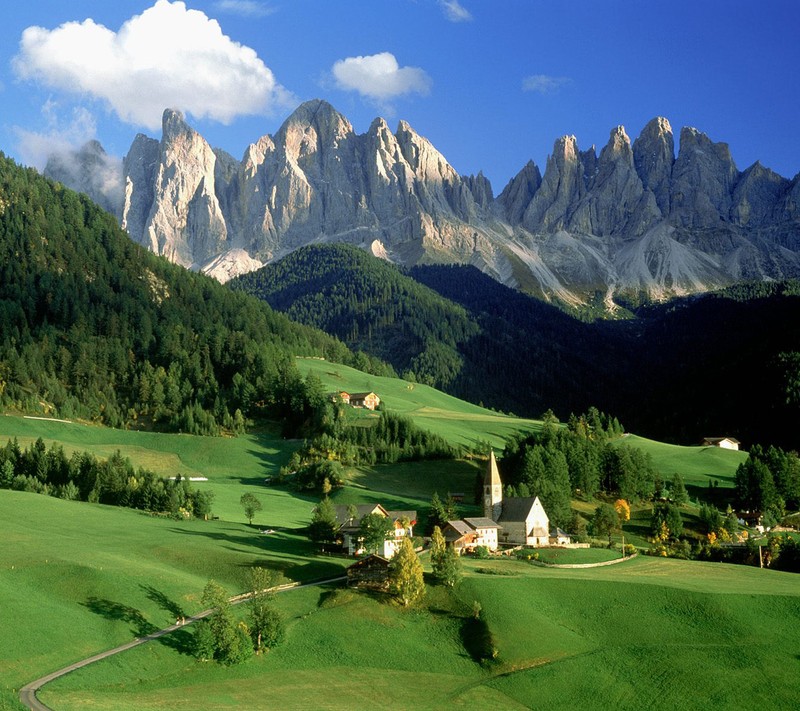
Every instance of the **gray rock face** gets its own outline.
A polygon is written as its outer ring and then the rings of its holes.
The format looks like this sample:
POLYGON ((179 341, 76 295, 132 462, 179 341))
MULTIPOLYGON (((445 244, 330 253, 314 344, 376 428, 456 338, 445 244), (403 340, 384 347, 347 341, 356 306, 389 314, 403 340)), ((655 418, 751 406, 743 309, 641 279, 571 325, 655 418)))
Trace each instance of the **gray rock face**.
POLYGON ((650 121, 645 127, 640 135, 634 142, 633 147, 634 163, 636 171, 642 182, 644 188, 652 192, 662 215, 668 215, 670 210, 670 184, 673 165, 675 161, 674 144, 672 129, 667 118, 657 117, 650 121))
POLYGON ((673 167, 671 186, 671 199, 670 220, 685 228, 716 228, 728 218, 732 203, 732 191, 739 175, 726 143, 713 143, 706 135, 693 128, 684 127, 681 132, 679 155, 673 167))
MULTIPOLYGON (((613 129, 599 156, 594 147, 581 151, 574 135, 557 139, 543 174, 529 161, 496 198, 485 176, 460 176, 433 145, 402 120, 394 133, 383 119, 375 119, 365 134, 356 134, 350 122, 326 102, 317 100, 300 105, 273 136, 266 135, 247 148, 241 161, 213 148, 174 111, 165 111, 161 141, 137 135, 122 165, 116 212, 133 239, 183 265, 202 268, 222 280, 277 258, 302 245, 320 241, 348 241, 398 263, 449 262, 472 263, 504 283, 577 306, 601 293, 612 310, 617 292, 645 293, 659 299, 718 287, 742 278, 758 279, 800 276, 800 176, 790 181, 757 164, 739 173, 725 144, 715 143, 695 129, 683 128, 677 159, 671 126, 664 117, 651 120, 632 144, 622 126, 613 129)), ((95 197, 102 196, 100 146, 86 146, 83 158, 50 162, 51 174, 95 197), (69 171, 63 165, 84 167, 69 171)))

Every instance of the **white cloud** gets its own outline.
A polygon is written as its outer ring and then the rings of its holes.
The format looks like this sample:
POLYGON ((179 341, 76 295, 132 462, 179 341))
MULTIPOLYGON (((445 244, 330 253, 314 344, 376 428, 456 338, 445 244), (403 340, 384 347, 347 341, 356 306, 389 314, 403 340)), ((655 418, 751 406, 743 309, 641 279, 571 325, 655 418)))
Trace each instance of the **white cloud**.
POLYGON ((452 22, 467 22, 473 19, 470 12, 460 4, 459 0, 440 0, 439 2, 444 12, 447 19, 452 22))
POLYGON ((565 85, 571 83, 571 79, 567 77, 559 77, 540 74, 529 76, 523 79, 522 87, 524 91, 529 91, 544 94, 553 92, 565 85))
POLYGON ((218 23, 201 12, 187 9, 184 3, 159 0, 152 7, 127 20, 117 33, 89 19, 82 22, 68 22, 52 30, 32 25, 23 32, 19 52, 12 63, 19 78, 38 81, 53 89, 98 99, 107 103, 122 120, 156 130, 160 125, 164 107, 179 108, 197 118, 210 118, 227 124, 240 115, 260 114, 290 104, 292 97, 275 79, 273 74, 252 49, 235 42, 223 33, 218 23))
POLYGON ((425 71, 416 67, 400 67, 394 55, 387 51, 376 55, 351 57, 335 62, 332 71, 336 84, 340 89, 357 91, 363 96, 380 103, 396 97, 414 93, 425 95, 429 93, 432 81, 425 71))
POLYGON ((255 0, 218 0, 214 4, 214 8, 219 12, 225 12, 238 15, 245 17, 264 17, 274 13, 274 9, 262 3, 255 0))
POLYGON ((18 142, 18 149, 23 163, 37 168, 41 170, 51 155, 71 152, 96 137, 96 123, 92 114, 84 107, 77 107, 72 110, 71 117, 66 122, 59 118, 59 106, 50 98, 42 107, 46 127, 43 131, 38 132, 18 127, 14 128, 18 142))

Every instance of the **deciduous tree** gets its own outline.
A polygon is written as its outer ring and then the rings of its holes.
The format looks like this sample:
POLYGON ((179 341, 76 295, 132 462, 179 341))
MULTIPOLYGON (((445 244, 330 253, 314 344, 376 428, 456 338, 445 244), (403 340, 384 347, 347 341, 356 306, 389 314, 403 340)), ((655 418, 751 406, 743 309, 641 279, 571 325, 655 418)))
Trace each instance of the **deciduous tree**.
POLYGON ((244 510, 246 518, 251 526, 254 517, 256 513, 262 510, 262 506, 261 502, 254 494, 247 492, 240 497, 240 503, 244 510))
POLYGON ((394 537, 394 533, 395 527, 392 519, 377 513, 370 513, 361 520, 360 526, 359 535, 363 548, 369 553, 382 553, 384 542, 394 537))
POLYGON ((397 552, 390 563, 390 588, 404 607, 419 601, 424 596, 425 590, 422 565, 414 549, 413 544, 410 538, 404 537, 401 541, 397 552))

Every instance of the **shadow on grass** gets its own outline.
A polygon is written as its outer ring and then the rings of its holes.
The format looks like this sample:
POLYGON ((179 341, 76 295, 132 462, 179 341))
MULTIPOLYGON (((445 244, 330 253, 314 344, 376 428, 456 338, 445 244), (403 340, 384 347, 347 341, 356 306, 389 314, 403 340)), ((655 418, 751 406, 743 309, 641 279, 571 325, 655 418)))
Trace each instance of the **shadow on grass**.
POLYGON ((137 637, 142 637, 157 631, 158 627, 147 621, 141 611, 127 605, 109 600, 92 596, 88 598, 86 602, 82 604, 92 612, 112 621, 122 621, 130 624, 133 635, 137 637))
POLYGON ((193 657, 195 654, 196 643, 193 634, 187 629, 179 629, 161 637, 157 641, 161 644, 183 655, 193 657))
POLYGON ((162 609, 169 613, 173 617, 177 619, 186 617, 186 613, 180 605, 169 598, 162 592, 150 585, 140 585, 140 587, 146 594, 149 599, 157 604, 162 609))
POLYGON ((497 647, 492 633, 487 622, 481 617, 470 616, 463 619, 460 631, 461 640, 465 650, 476 663, 484 664, 497 658, 497 647))
POLYGON ((244 568, 260 567, 280 573, 288 582, 297 582, 302 583, 344 576, 344 568, 339 564, 332 562, 314 560, 304 563, 294 563, 274 560, 265 558, 240 566, 244 568))

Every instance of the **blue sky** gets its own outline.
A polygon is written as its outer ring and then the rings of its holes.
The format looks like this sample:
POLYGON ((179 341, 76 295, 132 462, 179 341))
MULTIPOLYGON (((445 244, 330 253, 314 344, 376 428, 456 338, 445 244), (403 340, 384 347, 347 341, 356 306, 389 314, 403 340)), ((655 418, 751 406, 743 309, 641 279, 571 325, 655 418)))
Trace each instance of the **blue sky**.
POLYGON ((3 4, 0 10, 0 150, 23 163, 40 164, 48 149, 97 138, 112 155, 123 157, 138 131, 160 138, 158 118, 165 105, 184 110, 189 121, 213 144, 240 158, 248 144, 266 133, 274 133, 299 102, 314 98, 328 99, 362 134, 376 116, 384 116, 392 127, 402 118, 433 143, 462 175, 484 171, 497 193, 531 158, 542 168, 557 136, 576 134, 580 148, 603 147, 613 126, 624 125, 632 141, 651 117, 667 116, 677 137, 683 125, 695 126, 716 141, 727 141, 740 171, 757 160, 788 178, 800 171, 800 144, 796 130, 800 91, 800 3, 794 0, 693 2, 582 0, 251 0, 32 0, 3 4))

